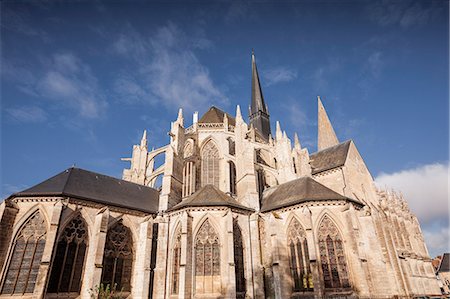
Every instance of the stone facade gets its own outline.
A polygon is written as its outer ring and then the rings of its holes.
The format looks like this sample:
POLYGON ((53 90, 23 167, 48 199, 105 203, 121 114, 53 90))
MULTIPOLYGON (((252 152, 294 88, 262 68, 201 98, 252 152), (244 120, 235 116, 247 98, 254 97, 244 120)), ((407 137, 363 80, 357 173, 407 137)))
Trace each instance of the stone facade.
POLYGON ((252 86, 252 125, 247 125, 238 106, 234 117, 213 106, 200 120, 194 113, 192 126, 185 126, 181 108, 176 120, 171 124, 169 145, 149 151, 145 132, 139 145, 133 146, 130 167, 123 172, 123 181, 84 171, 68 170, 85 178, 84 184, 73 182, 74 178, 68 178, 61 190, 56 187, 61 174, 25 191, 11 195, 0 205, 0 298, 91 298, 91 290, 103 283, 117 283, 124 297, 134 298, 410 298, 417 295, 441 294, 417 218, 411 213, 405 200, 399 193, 377 189, 367 168, 353 141, 339 142, 320 99, 318 103, 319 151, 310 155, 295 135, 293 144, 277 121, 275 136, 270 136, 270 129, 258 129, 258 118, 265 122, 269 115, 262 96, 254 57, 252 57, 254 82, 259 86, 252 86), (123 195, 107 195, 111 187, 138 192, 159 190, 157 197, 124 191, 123 195), (146 208, 129 200, 141 196, 143 204, 152 201, 146 208), (164 164, 155 166, 158 155, 164 155, 164 164), (82 193, 89 187, 94 193, 82 193))

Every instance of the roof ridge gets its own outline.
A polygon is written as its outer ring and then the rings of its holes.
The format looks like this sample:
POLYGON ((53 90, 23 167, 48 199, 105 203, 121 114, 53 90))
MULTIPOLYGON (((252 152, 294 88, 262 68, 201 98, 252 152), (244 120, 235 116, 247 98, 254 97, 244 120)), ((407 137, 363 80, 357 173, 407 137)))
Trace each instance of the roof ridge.
POLYGON ((68 172, 68 175, 66 180, 62 189, 62 193, 65 193, 66 188, 68 184, 70 178, 72 174, 72 172, 74 168, 75 167, 72 167, 65 170, 65 172, 68 172))

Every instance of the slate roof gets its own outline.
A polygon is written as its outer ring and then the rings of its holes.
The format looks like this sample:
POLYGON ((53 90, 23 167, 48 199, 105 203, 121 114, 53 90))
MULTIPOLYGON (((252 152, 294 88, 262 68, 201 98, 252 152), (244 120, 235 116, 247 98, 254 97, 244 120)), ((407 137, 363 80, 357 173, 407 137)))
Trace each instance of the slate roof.
POLYGON ((214 106, 211 106, 209 110, 202 116, 198 122, 199 123, 223 123, 223 119, 225 114, 227 115, 229 124, 235 126, 235 118, 229 114, 214 106))
POLYGON ((23 191, 13 194, 8 198, 19 197, 42 196, 65 196, 87 200, 97 202, 102 204, 115 206, 150 213, 157 213, 159 204, 159 192, 155 189, 126 181, 108 176, 77 168, 70 168, 36 185, 23 191))
POLYGON ((208 207, 221 206, 232 207, 250 211, 253 211, 253 209, 242 205, 235 200, 231 197, 223 192, 213 185, 206 185, 183 201, 171 208, 170 211, 176 210, 187 207, 208 207))
POLYGON ((322 150, 317 152, 310 155, 310 163, 312 170, 312 174, 315 174, 338 167, 343 166, 346 161, 351 142, 353 141, 349 140, 339 144, 322 150))
POLYGON ((438 269, 437 272, 450 272, 450 253, 444 253, 443 255, 438 269))
POLYGON ((263 194, 263 198, 261 211, 264 212, 290 206, 304 202, 311 201, 336 200, 349 200, 361 204, 361 203, 355 200, 339 194, 309 177, 302 177, 297 179, 265 190, 263 194))

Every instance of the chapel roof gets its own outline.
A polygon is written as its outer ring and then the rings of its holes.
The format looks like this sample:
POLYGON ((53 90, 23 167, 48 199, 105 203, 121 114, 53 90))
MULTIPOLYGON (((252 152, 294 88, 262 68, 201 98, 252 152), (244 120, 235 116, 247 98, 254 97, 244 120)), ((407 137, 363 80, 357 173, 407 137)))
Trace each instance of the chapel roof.
POLYGON ((334 146, 326 148, 310 155, 310 163, 313 175, 318 173, 338 167, 342 166, 345 164, 348 154, 350 148, 351 140, 346 141, 334 146))
POLYGON ((229 124, 234 126, 235 124, 235 118, 229 114, 214 106, 211 106, 208 111, 204 114, 203 115, 198 122, 199 123, 223 123, 224 116, 226 113, 228 120, 229 124))
POLYGON ((356 203, 362 204, 355 200, 344 196, 332 190, 316 181, 310 177, 305 176, 267 189, 264 191, 261 212, 264 212, 290 206, 304 202, 311 201, 336 200, 349 200, 356 203))
POLYGON ((157 213, 159 205, 159 192, 152 188, 104 175, 82 169, 72 167, 28 189, 13 194, 8 198, 19 197, 44 196, 66 196, 124 208, 150 213, 157 213))
POLYGON ((444 253, 440 262, 437 272, 450 272, 450 253, 444 253))
POLYGON ((217 188, 216 186, 207 184, 200 189, 184 200, 170 209, 170 211, 179 209, 187 207, 206 207, 223 206, 237 208, 245 210, 254 211, 251 208, 244 206, 239 203, 234 199, 217 188))

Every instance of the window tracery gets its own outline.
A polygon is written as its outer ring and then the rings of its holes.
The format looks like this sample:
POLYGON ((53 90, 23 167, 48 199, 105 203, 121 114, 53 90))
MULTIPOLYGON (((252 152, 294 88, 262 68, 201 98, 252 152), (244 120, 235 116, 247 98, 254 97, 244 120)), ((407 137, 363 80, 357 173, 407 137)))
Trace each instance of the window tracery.
POLYGON ((213 186, 219 187, 219 152, 214 142, 210 140, 204 147, 202 151, 202 182, 201 180, 202 186, 209 184, 215 185, 213 186))
POLYGON ((12 253, 2 288, 1 294, 18 294, 33 293, 45 245, 46 237, 46 227, 44 218, 39 211, 38 211, 28 219, 17 235, 12 248, 13 248, 12 253))
POLYGON ((179 226, 175 235, 175 240, 172 252, 173 252, 172 263, 172 294, 178 294, 179 290, 179 276, 180 270, 181 248, 181 230, 179 226))
POLYGON ((306 234, 304 230, 298 220, 294 218, 291 222, 288 229, 288 243, 290 259, 290 268, 293 281, 293 292, 306 291, 313 291, 313 282, 311 270, 310 265, 309 255, 306 237, 306 234))
POLYGON ((80 214, 68 223, 58 241, 56 252, 52 267, 48 289, 48 293, 56 293, 75 292, 79 293, 81 288, 81 278, 87 245, 87 228, 80 214))
POLYGON ((236 220, 233 220, 233 230, 234 252, 235 275, 236 295, 237 298, 245 298, 246 286, 245 280, 244 263, 244 250, 241 230, 236 220))
POLYGON ((346 259, 344 253, 342 239, 337 228, 328 216, 325 216, 320 224, 318 233, 319 239, 319 250, 321 263, 325 286, 325 288, 346 288, 350 287, 349 283, 346 259))
POLYGON ((118 221, 115 225, 108 230, 106 240, 103 263, 102 282, 103 284, 113 286, 116 284, 116 289, 126 291, 131 291, 131 278, 133 257, 131 232, 129 228, 123 225, 122 221, 118 221))
POLYGON ((207 219, 199 230, 195 240, 195 265, 196 287, 196 293, 220 293, 220 247, 218 235, 207 219))

